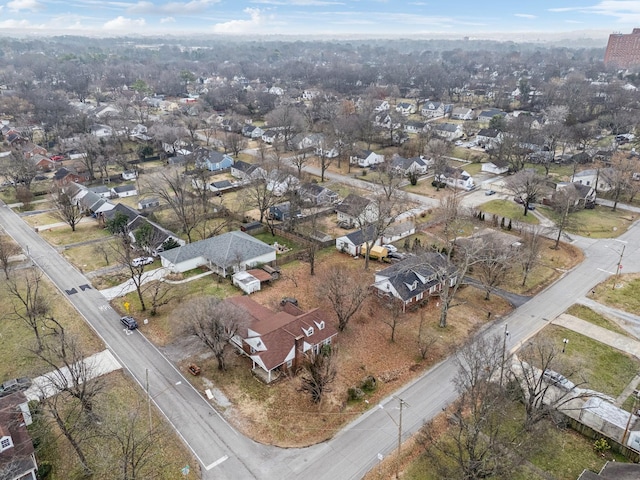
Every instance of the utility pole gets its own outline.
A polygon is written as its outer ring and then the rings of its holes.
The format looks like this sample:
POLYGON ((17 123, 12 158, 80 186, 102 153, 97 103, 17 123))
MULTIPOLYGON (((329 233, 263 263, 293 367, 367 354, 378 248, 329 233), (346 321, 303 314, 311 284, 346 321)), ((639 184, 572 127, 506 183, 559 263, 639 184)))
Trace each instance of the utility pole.
POLYGON ((612 288, 613 289, 615 290, 618 281, 620 269, 622 268, 622 261, 626 245, 627 244, 623 244, 616 270, 616 274, 614 280, 612 288))
POLYGON ((398 398, 399 402, 399 410, 398 433, 398 447, 397 456, 396 475, 396 479, 398 479, 399 475, 401 460, 401 455, 402 433, 402 420, 403 406, 406 404, 402 398, 398 398))
POLYGON ((504 366, 506 353, 506 345, 507 339, 509 335, 508 326, 506 323, 505 325, 503 342, 502 351, 502 355, 500 373, 500 387, 502 387, 503 383, 504 366))

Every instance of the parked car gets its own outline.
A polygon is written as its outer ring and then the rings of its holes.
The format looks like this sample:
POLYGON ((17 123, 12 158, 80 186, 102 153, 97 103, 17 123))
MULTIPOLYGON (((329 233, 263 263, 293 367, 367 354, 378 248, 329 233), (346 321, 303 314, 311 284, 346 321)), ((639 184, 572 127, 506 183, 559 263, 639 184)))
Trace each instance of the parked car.
POLYGON ((548 370, 543 371, 543 379, 550 385, 566 389, 567 390, 571 390, 575 388, 575 384, 562 375, 554 371, 548 370))
POLYGON ((32 384, 31 379, 24 377, 15 379, 9 380, 5 382, 0 385, 0 397, 4 397, 16 392, 21 391, 27 390, 32 384))
POLYGON ((138 326, 137 322, 133 317, 129 316, 122 316, 120 320, 123 325, 129 330, 134 330, 138 328, 138 326))
POLYGON ((519 204, 524 204, 524 202, 522 198, 517 196, 515 198, 514 196, 514 201, 519 204))
POLYGON ((139 257, 134 259, 133 259, 131 263, 132 266, 137 267, 150 264, 154 262, 154 259, 151 257, 139 257))
POLYGON ((527 207, 528 210, 535 210, 535 206, 531 204, 530 203, 527 207))
POLYGON ((492 190, 487 190, 485 193, 486 196, 490 196, 496 194, 496 191, 492 190))
POLYGON ((394 253, 398 251, 397 247, 394 246, 390 244, 385 244, 381 246, 386 249, 389 253, 394 253))

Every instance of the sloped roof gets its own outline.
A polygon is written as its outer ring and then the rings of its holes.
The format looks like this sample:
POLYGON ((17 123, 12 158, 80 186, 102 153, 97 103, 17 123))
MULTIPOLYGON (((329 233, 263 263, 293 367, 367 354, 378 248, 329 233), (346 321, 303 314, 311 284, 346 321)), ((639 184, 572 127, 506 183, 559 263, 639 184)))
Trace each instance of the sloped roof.
POLYGON ((443 268, 447 268, 450 276, 455 275, 455 269, 442 254, 434 252, 428 252, 420 255, 410 257, 376 273, 376 277, 384 277, 383 282, 377 282, 376 286, 387 281, 392 284, 402 300, 407 301, 419 294, 428 290, 433 286, 441 282, 437 277, 431 280, 428 279, 435 275, 437 271, 443 268))
POLYGON ((295 346, 296 338, 302 337, 303 341, 311 345, 316 345, 337 334, 337 330, 329 323, 327 314, 317 308, 305 313, 299 308, 287 303, 284 307, 284 311, 274 312, 245 296, 233 297, 226 300, 244 311, 248 318, 248 324, 239 333, 244 339, 248 338, 249 329, 259 334, 259 340, 263 349, 257 351, 250 356, 259 358, 267 371, 272 370, 284 363, 288 355, 295 346), (313 328, 313 334, 306 335, 310 328, 313 328), (323 324, 323 328, 318 327, 323 324))
POLYGON ((349 194, 340 204, 336 206, 336 211, 340 212, 353 217, 357 217, 362 214, 362 213, 371 202, 370 200, 364 197, 359 196, 355 194, 349 194))
POLYGON ((489 128, 484 128, 486 129, 481 129, 477 134, 477 136, 481 136, 491 138, 496 138, 498 137, 500 133, 498 130, 489 128))
POLYGON ((232 231, 215 237, 195 242, 161 253, 160 255, 174 265, 194 258, 203 257, 216 266, 226 269, 234 265, 276 251, 273 247, 241 231, 232 231))
POLYGON ((136 186, 133 184, 128 184, 126 185, 122 185, 114 187, 112 190, 117 193, 133 191, 136 190, 136 186))
MULTIPOLYGON (((20 405, 28 403, 24 392, 17 392, 5 397, 0 398, 0 432, 0 436, 7 435, 11 437, 14 446, 0 453, 0 470, 2 470, 2 465, 15 462, 16 466, 22 467, 21 473, 31 470, 35 466, 30 456, 34 453, 34 449, 32 441, 25 424, 20 405)), ((14 472, 17 474, 21 472, 14 472)), ((11 476, 8 478, 15 478, 11 476)))

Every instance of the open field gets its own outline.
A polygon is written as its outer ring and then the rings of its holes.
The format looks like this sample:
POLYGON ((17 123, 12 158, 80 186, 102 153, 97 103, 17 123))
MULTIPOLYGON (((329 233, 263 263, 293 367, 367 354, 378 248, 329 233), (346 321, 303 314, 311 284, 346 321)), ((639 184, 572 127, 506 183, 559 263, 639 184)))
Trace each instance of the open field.
POLYGON ((490 215, 496 215, 501 218, 505 217, 508 219, 512 219, 513 222, 518 222, 530 224, 539 224, 539 221, 532 212, 528 212, 528 214, 524 216, 524 207, 521 205, 511 200, 496 199, 488 201, 476 207, 476 210, 481 211, 485 214, 485 221, 490 222, 490 215))
POLYGON ((616 279, 614 275, 606 281, 595 288, 594 298, 599 302, 624 311, 638 315, 640 311, 640 274, 636 273, 632 274, 622 274, 622 269, 620 276, 616 279))
POLYGON ((54 246, 68 245, 86 241, 109 237, 111 234, 96 222, 82 222, 76 226, 75 232, 67 225, 62 226, 40 231, 41 236, 48 242, 54 246))

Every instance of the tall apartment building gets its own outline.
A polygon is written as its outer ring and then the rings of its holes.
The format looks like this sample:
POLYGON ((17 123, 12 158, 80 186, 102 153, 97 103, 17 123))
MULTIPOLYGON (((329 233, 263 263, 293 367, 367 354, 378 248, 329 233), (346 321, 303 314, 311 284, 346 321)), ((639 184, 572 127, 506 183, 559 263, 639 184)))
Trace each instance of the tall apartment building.
POLYGON ((615 33, 610 35, 604 59, 605 66, 609 67, 628 68, 640 66, 640 28, 634 28, 631 34, 627 34, 615 33))

